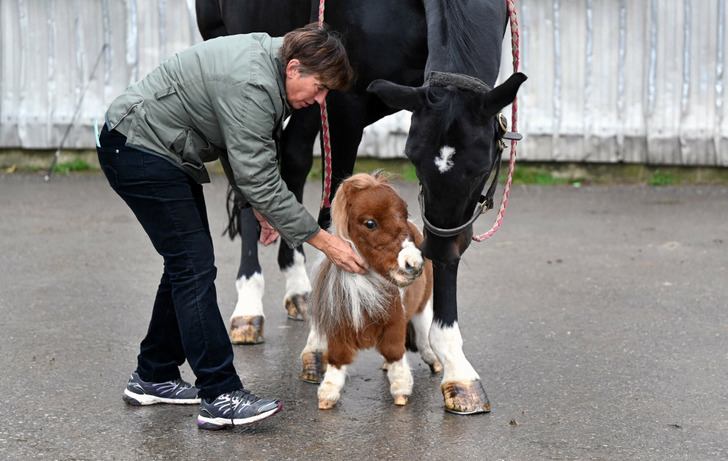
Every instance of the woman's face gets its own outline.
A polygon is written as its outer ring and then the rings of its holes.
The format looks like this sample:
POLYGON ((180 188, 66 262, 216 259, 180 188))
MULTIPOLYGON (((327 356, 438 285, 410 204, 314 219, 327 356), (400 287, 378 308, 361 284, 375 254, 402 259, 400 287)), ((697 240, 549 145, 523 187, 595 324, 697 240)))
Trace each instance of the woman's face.
POLYGON ((285 83, 286 93, 286 97, 290 105, 295 109, 301 109, 317 102, 322 105, 329 90, 321 84, 316 76, 310 75, 303 75, 300 70, 298 59, 292 59, 288 64, 286 68, 286 79, 285 83))

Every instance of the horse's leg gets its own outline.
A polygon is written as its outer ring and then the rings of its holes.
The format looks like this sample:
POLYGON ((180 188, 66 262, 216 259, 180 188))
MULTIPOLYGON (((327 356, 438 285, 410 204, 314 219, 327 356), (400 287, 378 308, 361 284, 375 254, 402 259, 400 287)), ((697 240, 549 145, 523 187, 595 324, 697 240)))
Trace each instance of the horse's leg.
POLYGON ((327 369, 328 358, 327 353, 328 344, 325 335, 319 334, 311 327, 308 337, 306 345, 301 353, 302 369, 300 376, 304 381, 317 384, 322 382, 324 374, 327 369))
POLYGON ((444 368, 444 373, 441 387, 447 411, 459 414, 481 413, 490 411, 490 404, 483 387, 478 374, 464 355, 462 348, 463 341, 459 329, 457 319, 457 275, 458 263, 444 264, 433 261, 434 277, 433 299, 434 305, 434 320, 429 332, 430 343, 434 351, 444 368))
MULTIPOLYGON (((280 158, 281 174, 289 190, 293 192, 299 202, 303 202, 303 191, 308 173, 312 167, 313 159, 313 143, 320 123, 318 106, 298 111, 291 117, 281 139, 281 153, 280 158)), ((278 263, 286 281, 286 291, 283 302, 288 314, 288 318, 296 320, 303 320, 306 316, 308 296, 311 290, 311 285, 305 267, 305 257, 302 246, 292 249, 281 241, 278 256, 278 263)))
POLYGON ((420 313, 414 315, 410 321, 414 330, 415 343, 418 350, 423 361, 429 366, 432 373, 437 373, 442 371, 442 365, 438 362, 437 357, 432 348, 430 342, 429 335, 433 317, 432 300, 429 300, 424 310, 420 313))
POLYGON ((241 211, 238 222, 241 241, 241 259, 236 281, 236 287, 238 294, 237 304, 231 318, 230 338, 233 344, 257 344, 264 341, 264 327, 265 319, 262 300, 264 289, 264 280, 258 258, 258 241, 259 235, 258 222, 250 207, 241 211))

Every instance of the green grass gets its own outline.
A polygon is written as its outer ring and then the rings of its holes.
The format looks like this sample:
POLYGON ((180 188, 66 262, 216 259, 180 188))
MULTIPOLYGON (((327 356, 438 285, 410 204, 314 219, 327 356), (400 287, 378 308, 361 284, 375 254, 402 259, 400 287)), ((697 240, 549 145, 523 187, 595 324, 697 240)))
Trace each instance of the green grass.
POLYGON ((672 172, 668 171, 663 171, 657 168, 653 173, 651 178, 648 181, 648 185, 653 186, 666 186, 673 185, 680 182, 679 175, 673 176, 672 172))
POLYGON ((91 168, 89 164, 82 160, 75 160, 69 162, 59 163, 55 165, 53 171, 60 174, 68 174, 74 172, 89 171, 91 168))

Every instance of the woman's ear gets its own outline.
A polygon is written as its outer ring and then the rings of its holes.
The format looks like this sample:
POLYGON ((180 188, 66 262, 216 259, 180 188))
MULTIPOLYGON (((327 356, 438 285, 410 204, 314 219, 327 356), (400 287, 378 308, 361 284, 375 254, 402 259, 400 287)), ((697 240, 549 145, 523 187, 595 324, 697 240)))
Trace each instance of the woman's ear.
POLYGON ((300 62, 299 60, 294 58, 289 61, 286 67, 286 74, 288 78, 294 78, 295 76, 300 70, 299 71, 300 62))

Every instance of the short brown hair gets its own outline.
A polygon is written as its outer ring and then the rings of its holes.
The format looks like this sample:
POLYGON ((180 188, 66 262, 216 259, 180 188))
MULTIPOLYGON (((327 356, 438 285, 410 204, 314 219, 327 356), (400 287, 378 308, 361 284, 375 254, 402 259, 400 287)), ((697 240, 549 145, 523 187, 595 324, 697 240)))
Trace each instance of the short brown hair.
POLYGON ((350 86, 354 78, 354 72, 349 62, 345 48, 339 34, 331 30, 325 24, 320 26, 315 22, 304 27, 291 31, 284 36, 284 41, 280 50, 285 66, 293 59, 298 59, 300 63, 300 71, 305 74, 316 76, 322 85, 329 89, 344 90, 350 86))

